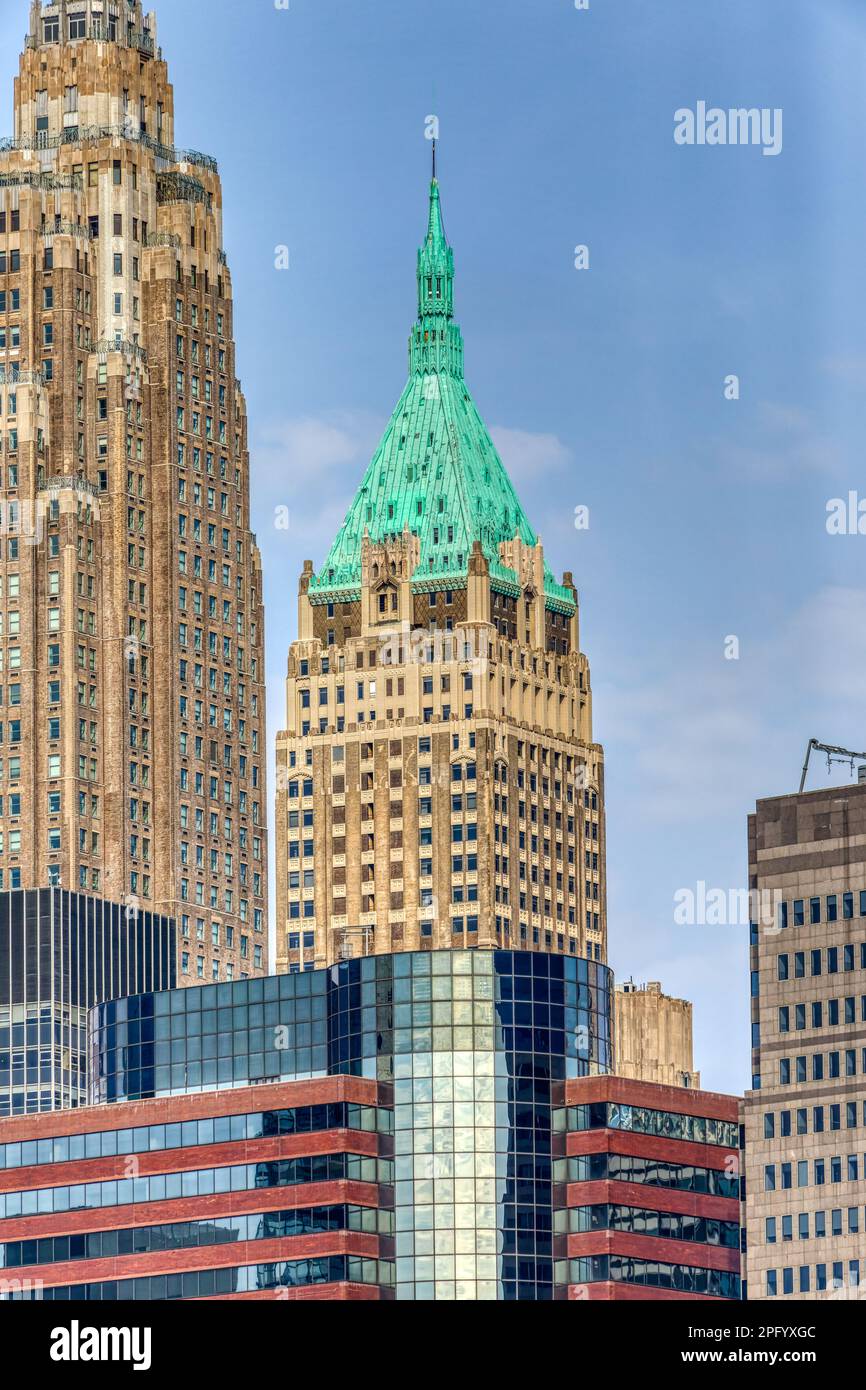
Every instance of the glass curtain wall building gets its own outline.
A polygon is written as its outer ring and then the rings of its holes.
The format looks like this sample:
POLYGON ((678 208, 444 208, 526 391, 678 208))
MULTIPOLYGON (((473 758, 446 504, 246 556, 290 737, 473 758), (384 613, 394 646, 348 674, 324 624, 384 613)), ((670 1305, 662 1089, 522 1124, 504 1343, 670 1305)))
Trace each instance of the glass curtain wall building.
POLYGON ((325 970, 102 1003, 92 1014, 93 1102, 119 1102, 344 1073, 393 1086, 395 1286, 398 1299, 546 1299, 554 1298, 552 1110, 553 1087, 570 1079, 609 1071, 611 1066, 611 974, 601 963, 539 954, 481 951, 413 953, 352 960, 325 970))
POLYGON ((101 899, 55 889, 0 892, 0 1117, 79 1106, 87 1100, 87 1018, 89 1009, 99 1001, 147 989, 171 989, 176 983, 174 924, 169 919, 101 899))

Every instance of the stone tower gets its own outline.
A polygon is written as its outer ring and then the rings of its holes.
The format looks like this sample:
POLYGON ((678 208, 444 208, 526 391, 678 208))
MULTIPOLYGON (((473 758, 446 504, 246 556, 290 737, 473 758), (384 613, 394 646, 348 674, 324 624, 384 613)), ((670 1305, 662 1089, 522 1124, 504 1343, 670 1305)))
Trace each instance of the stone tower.
POLYGON ((300 582, 298 637, 288 657, 287 729, 277 740, 278 969, 297 970, 360 954, 459 947, 513 947, 606 959, 603 753, 593 740, 589 665, 579 646, 578 598, 570 573, 557 584, 463 379, 463 338, 454 317, 454 257, 444 233, 439 184, 435 176, 430 189, 428 229, 417 264, 418 316, 409 341, 410 378, 336 540, 319 574, 308 561, 300 582))
POLYGON ((246 411, 235 367, 231 277, 222 242, 222 191, 214 159, 175 147, 174 94, 157 40, 155 19, 135 0, 61 0, 30 6, 30 28, 15 85, 14 135, 0 143, 0 496, 3 510, 0 606, 5 769, 0 787, 0 890, 60 887, 173 918, 178 929, 178 983, 237 978, 267 969, 262 570, 250 522, 246 411))

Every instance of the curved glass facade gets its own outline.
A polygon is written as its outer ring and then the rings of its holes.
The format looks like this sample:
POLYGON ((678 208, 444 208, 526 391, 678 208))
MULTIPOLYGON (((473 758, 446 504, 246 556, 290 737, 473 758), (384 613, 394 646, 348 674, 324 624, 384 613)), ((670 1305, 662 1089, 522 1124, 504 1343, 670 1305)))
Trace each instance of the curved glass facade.
POLYGON ((97 1005, 90 1013, 91 1103, 115 1102, 342 1074, 357 1075, 388 1082, 405 1076, 405 1057, 438 1053, 500 1053, 531 1057, 557 1081, 611 1070, 611 973, 605 966, 586 960, 507 951, 409 953, 352 960, 325 970, 144 994, 97 1005))
POLYGON ((119 1101, 335 1074, 359 1075, 393 1084, 395 1282, 397 1298, 542 1300, 554 1298, 553 1223, 552 1086, 558 1082, 611 1070, 611 974, 605 966, 582 959, 509 951, 407 953, 348 961, 328 970, 148 995, 101 1005, 91 1013, 93 1102, 119 1101))

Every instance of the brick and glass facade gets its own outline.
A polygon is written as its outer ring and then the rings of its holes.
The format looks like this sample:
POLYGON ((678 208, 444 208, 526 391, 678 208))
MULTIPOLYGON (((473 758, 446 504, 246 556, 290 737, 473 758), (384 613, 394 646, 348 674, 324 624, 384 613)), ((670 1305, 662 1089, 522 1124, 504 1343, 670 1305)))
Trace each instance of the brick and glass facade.
POLYGON ((556 1181, 566 1193, 556 1214, 557 1254, 567 1261, 569 1298, 595 1300, 739 1299, 741 1295, 738 1130, 738 1101, 733 1097, 609 1076, 566 1082, 554 1112, 556 1181))
POLYGON ((543 954, 480 951, 412 953, 355 960, 321 971, 148 995, 98 1006, 92 1016, 93 1106, 72 1115, 0 1123, 0 1260, 7 1296, 87 1299, 257 1297, 536 1301, 667 1295, 613 1266, 614 1256, 686 1269, 686 1295, 735 1297, 737 1195, 707 1193, 694 1173, 718 1172, 722 1147, 730 1148, 732 1100, 609 1078, 611 978, 606 966, 543 954), (657 1162, 623 1180, 569 1171, 585 1156, 606 1153, 680 1164, 673 1177, 657 1162), (683 1221, 660 1236, 618 1236, 635 1209, 642 1223, 683 1221), (654 1128, 673 1126, 691 1137, 654 1139, 654 1128), (615 1234, 598 1237, 600 1208, 615 1234), (605 1278, 583 1267, 603 1256, 605 1278))
POLYGON ((393 1278, 393 1215, 387 1195, 393 1176, 390 1097, 386 1088, 364 1078, 339 1078, 206 1093, 9 1121, 0 1127, 0 1297, 98 1301, 192 1298, 378 1298, 390 1290, 393 1278))

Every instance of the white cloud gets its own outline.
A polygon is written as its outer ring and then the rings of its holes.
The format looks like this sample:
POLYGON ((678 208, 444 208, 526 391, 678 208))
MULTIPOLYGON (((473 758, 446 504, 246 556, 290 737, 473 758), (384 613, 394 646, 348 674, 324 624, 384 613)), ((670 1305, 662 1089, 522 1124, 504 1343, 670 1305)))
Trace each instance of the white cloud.
POLYGON ((768 402, 760 402, 759 409, 759 415, 766 426, 774 431, 789 432, 800 434, 806 433, 811 427, 811 422, 808 413, 799 406, 786 403, 768 402))
POLYGON ((713 441, 720 463, 728 473, 733 467, 741 473, 760 480, 790 479, 796 474, 839 473, 844 469, 845 456, 838 442, 826 435, 811 416, 799 406, 788 403, 762 401, 757 404, 755 425, 750 444, 742 445, 728 438, 713 441))
POLYGON ((823 365, 825 371, 830 375, 850 384, 860 387, 866 386, 866 357, 859 356, 839 357, 828 359, 823 365))
POLYGON ((556 435, 548 433, 535 433, 495 425, 489 432, 511 479, 518 491, 540 486, 561 474, 571 463, 571 453, 556 435))
POLYGON ((716 648, 666 649, 667 671, 655 680, 639 677, 633 669, 623 670, 616 685, 596 683, 595 707, 599 716, 598 737, 631 760, 627 779, 634 787, 641 814, 684 824, 742 815, 751 797, 796 789, 800 752, 812 735, 842 745, 847 739, 862 740, 862 711, 866 693, 866 650, 861 637, 866 628, 866 590, 829 586, 820 590, 763 642, 743 637, 739 661, 725 661, 721 635, 716 648))
POLYGON ((256 488, 270 492, 275 485, 287 493, 308 494, 312 483, 318 488, 350 465, 365 469, 381 434, 380 422, 374 416, 364 413, 342 412, 328 418, 302 417, 290 419, 263 429, 252 444, 252 475, 256 488))
POLYGON ((324 417, 295 417, 260 430, 251 446, 251 464, 254 526, 267 559, 283 574, 288 559, 299 570, 303 560, 311 557, 318 568, 342 524, 361 479, 381 436, 383 422, 371 414, 359 412, 343 412, 324 417), (278 508, 288 510, 288 529, 274 523, 278 508))
MULTIPOLYGON (((839 711, 840 716, 848 718, 858 711, 853 709, 842 715, 847 705, 860 706, 859 717, 862 722, 862 706, 866 698, 866 647, 862 638, 866 629, 866 590, 837 586, 828 586, 821 590, 801 608, 793 620, 786 635, 787 661, 799 663, 805 689, 822 702, 839 711)), ((861 538, 838 538, 838 545, 858 544, 861 538)), ((819 732, 832 744, 839 740, 819 732)))

